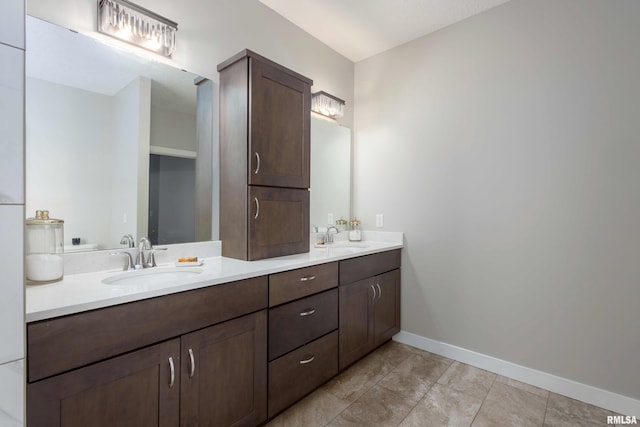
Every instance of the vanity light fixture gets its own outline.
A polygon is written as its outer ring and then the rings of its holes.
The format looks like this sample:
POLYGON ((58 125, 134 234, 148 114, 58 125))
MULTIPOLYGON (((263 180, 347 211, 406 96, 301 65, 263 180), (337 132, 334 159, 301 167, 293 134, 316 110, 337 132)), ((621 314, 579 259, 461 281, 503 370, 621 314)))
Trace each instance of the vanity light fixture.
POLYGON ((311 99, 311 110, 322 115, 335 119, 343 116, 344 112, 345 101, 323 91, 318 91, 320 92, 313 93, 311 99))
POLYGON ((178 24, 142 7, 125 0, 98 0, 98 31, 108 35, 159 54, 169 57, 176 51, 176 34, 178 24))

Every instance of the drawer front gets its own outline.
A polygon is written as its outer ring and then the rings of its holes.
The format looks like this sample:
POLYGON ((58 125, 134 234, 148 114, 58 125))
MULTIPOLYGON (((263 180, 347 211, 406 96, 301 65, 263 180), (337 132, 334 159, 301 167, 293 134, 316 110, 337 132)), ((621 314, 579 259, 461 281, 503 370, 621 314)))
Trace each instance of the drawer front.
POLYGON ((28 381, 31 382, 168 339, 195 330, 266 308, 268 295, 268 276, 255 278, 154 298, 28 324, 27 335, 28 381))
POLYGON ((269 363, 268 410, 269 417, 272 417, 337 374, 338 370, 338 331, 333 332, 316 340, 303 347, 269 363))
POLYGON ((325 334, 338 328, 338 288, 315 295, 269 310, 269 360, 272 360, 325 334))
POLYGON ((340 262, 340 284, 349 284, 360 280, 396 269, 400 267, 401 260, 400 249, 393 250, 345 260, 340 262))
POLYGON ((271 307, 311 295, 338 286, 338 261, 333 263, 323 264, 281 273, 275 274, 269 276, 269 306, 271 307))

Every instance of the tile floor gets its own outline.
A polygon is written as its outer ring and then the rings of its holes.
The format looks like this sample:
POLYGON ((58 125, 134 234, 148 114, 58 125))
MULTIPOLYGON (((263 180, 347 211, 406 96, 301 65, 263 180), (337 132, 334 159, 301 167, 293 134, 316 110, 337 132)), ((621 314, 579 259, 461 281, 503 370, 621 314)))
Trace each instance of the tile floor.
POLYGON ((386 344, 333 379, 270 422, 267 427, 296 426, 374 426, 378 427, 449 426, 604 426, 612 412, 560 395, 393 341, 386 344))

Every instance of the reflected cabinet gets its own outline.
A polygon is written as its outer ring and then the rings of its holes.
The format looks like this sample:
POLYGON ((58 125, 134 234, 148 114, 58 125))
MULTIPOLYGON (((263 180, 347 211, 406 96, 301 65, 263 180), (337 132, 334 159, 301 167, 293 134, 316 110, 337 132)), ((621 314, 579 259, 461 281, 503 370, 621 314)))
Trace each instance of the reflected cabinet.
POLYGON ((311 80, 246 49, 218 66, 220 74, 220 228, 223 256, 246 260, 253 260, 305 252, 309 249, 310 116, 310 94, 311 80))

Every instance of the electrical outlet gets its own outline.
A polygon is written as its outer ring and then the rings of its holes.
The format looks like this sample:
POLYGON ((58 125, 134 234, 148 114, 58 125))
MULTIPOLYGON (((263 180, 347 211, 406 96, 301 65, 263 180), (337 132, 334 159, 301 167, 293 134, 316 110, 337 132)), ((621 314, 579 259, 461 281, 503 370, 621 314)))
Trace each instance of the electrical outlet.
POLYGON ((381 228, 384 226, 384 221, 383 214, 377 214, 376 217, 376 227, 381 228))
POLYGON ((328 225, 333 225, 334 223, 334 218, 333 213, 328 213, 327 222, 328 225))

